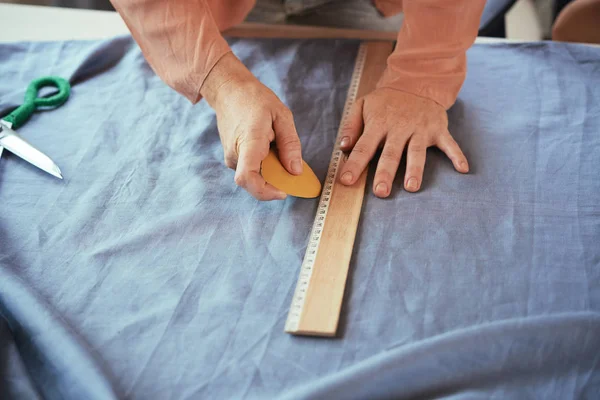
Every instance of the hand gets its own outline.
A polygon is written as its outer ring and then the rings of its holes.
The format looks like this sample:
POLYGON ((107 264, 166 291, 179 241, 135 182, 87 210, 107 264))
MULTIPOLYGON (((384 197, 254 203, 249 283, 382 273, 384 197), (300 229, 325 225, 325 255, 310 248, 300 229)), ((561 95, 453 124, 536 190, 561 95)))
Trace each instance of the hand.
POLYGON ((274 93, 254 77, 251 73, 232 53, 228 53, 216 65, 206 79, 200 93, 216 111, 219 134, 224 149, 225 163, 229 168, 235 169, 235 182, 258 200, 286 199, 286 194, 266 182, 260 172, 261 164, 268 154, 271 142, 275 139, 280 160, 287 171, 295 175, 302 174, 302 165, 301 146, 290 110, 280 101, 274 93))
POLYGON ((340 182, 347 185, 354 184, 375 154, 379 147, 384 146, 379 160, 374 180, 373 191, 376 196, 384 198, 389 195, 404 150, 407 145, 407 166, 404 181, 404 188, 410 192, 417 192, 421 186, 427 148, 434 145, 441 149, 451 160, 456 170, 462 173, 467 173, 469 169, 466 158, 448 130, 447 114, 444 108, 432 100, 397 90, 386 88, 379 88, 357 101, 351 109, 347 123, 342 132, 341 146, 344 151, 352 150, 340 174, 340 182))

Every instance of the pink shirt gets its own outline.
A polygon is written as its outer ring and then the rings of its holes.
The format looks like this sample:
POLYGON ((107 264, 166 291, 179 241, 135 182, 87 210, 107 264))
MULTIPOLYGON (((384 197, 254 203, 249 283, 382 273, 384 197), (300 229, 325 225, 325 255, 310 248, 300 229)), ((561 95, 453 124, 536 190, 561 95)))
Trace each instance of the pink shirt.
MULTIPOLYGON (((122 17, 151 67, 164 82, 195 104, 201 99, 200 90, 206 77, 218 60, 231 50, 220 32, 242 22, 255 4, 255 0, 111 0, 113 5, 122 17)), ((387 67, 378 85, 408 92, 434 100, 447 109, 454 103, 466 76, 466 52, 476 38, 485 0, 373 0, 377 8, 385 15, 392 15, 404 11, 404 20, 395 50, 388 59, 387 67)))

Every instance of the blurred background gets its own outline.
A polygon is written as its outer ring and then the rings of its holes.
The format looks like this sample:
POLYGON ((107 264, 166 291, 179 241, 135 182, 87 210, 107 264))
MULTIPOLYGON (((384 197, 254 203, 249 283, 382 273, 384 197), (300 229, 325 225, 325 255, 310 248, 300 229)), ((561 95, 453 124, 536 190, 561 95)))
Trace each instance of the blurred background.
MULTIPOLYGON (((494 38, 506 38, 521 41, 551 40, 595 44, 600 45, 600 0, 486 0, 486 5, 481 19, 479 36, 494 38)), ((369 2, 373 0, 256 0, 256 4, 245 21, 272 24, 286 24, 324 26, 342 28, 367 29, 385 31, 397 31, 403 20, 403 14, 384 19, 369 2), (358 19, 338 18, 340 7, 364 17, 358 19)), ((112 13, 103 13, 114 11, 110 0, 0 0, 0 4, 5 3, 86 10, 96 10, 96 18, 113 18, 112 13)))
MULTIPOLYGON (((486 15, 487 20, 485 28, 481 32, 482 36, 503 37, 522 40, 530 40, 551 39, 552 26, 560 12, 571 0, 488 0, 488 10, 494 15, 486 15)), ((109 0, 0 0, 0 3, 11 3, 46 6, 102 10, 114 11, 109 0)))

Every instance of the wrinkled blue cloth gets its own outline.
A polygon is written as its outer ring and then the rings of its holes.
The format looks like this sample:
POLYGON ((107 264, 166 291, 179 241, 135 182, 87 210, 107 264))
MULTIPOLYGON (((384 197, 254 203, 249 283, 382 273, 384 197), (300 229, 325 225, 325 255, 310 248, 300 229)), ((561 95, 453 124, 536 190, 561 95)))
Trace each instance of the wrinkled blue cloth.
MULTIPOLYGON (((391 198, 382 201, 371 194, 372 168, 354 250, 338 338, 324 339, 289 336, 283 329, 318 201, 290 198, 282 202, 258 202, 233 183, 233 172, 225 167, 214 114, 204 101, 192 106, 156 77, 129 36, 105 41, 0 44, 0 116, 19 104, 30 80, 42 75, 62 75, 74 83, 70 100, 60 109, 38 113, 18 132, 57 162, 66 179, 59 181, 5 151, 0 161, 0 395, 2 399, 134 399, 261 398, 536 399, 597 399, 600 391, 600 49, 556 43, 477 45, 469 51, 469 74, 455 106, 449 112, 450 130, 470 160, 471 172, 461 176, 438 149, 429 149, 422 191, 413 195, 402 190, 403 165, 391 198)), ((231 40, 234 52, 292 109, 306 159, 320 178, 324 179, 359 43, 340 40, 231 40)))

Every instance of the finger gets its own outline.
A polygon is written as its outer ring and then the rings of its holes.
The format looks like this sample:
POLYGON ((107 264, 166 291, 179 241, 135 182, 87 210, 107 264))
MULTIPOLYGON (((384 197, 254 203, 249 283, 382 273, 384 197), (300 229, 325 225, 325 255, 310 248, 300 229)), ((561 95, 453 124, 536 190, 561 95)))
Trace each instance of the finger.
POLYGON ((412 192, 418 191, 421 185, 425 162, 426 160, 426 153, 427 147, 423 140, 417 135, 413 135, 408 143, 407 158, 407 165, 404 184, 407 191, 412 192))
POLYGON ((267 139, 253 139, 241 144, 239 148, 239 155, 237 167, 235 175, 235 181, 237 185, 247 190, 256 199, 265 201, 278 199, 281 200, 286 198, 286 194, 266 182, 260 173, 260 169, 262 161, 267 156, 269 149, 269 143, 267 139))
POLYGON ((275 138, 278 151, 278 155, 281 162, 285 169, 292 174, 297 175, 301 174, 303 170, 301 144, 294 124, 293 117, 290 111, 286 109, 286 111, 279 114, 273 119, 273 128, 275 132, 275 138))
POLYGON ((235 170, 237 167, 237 158, 231 155, 226 155, 224 159, 225 165, 229 168, 235 170))
POLYGON ((444 152, 449 158, 452 162, 454 167, 458 172, 465 173, 469 172, 469 167, 468 162, 462 151, 459 146, 448 131, 440 136, 436 144, 438 148, 444 152))
POLYGON ((393 182, 397 172, 406 142, 404 138, 389 137, 389 135, 385 142, 378 164, 374 179, 373 188, 374 194, 379 197, 384 198, 390 195, 393 182))
POLYGON ((340 180, 342 184, 351 185, 355 183, 358 179, 375 154, 383 136, 383 133, 373 130, 373 128, 367 127, 364 134, 360 136, 356 144, 353 148, 349 156, 340 173, 340 180))
POLYGON ((235 170, 237 167, 238 155, 231 147, 233 146, 228 146, 224 145, 224 159, 225 165, 229 168, 235 170))
POLYGON ((340 146, 343 151, 349 151, 357 141, 361 134, 363 129, 363 115, 362 115, 364 100, 361 98, 352 106, 350 110, 344 125, 342 128, 340 146))

